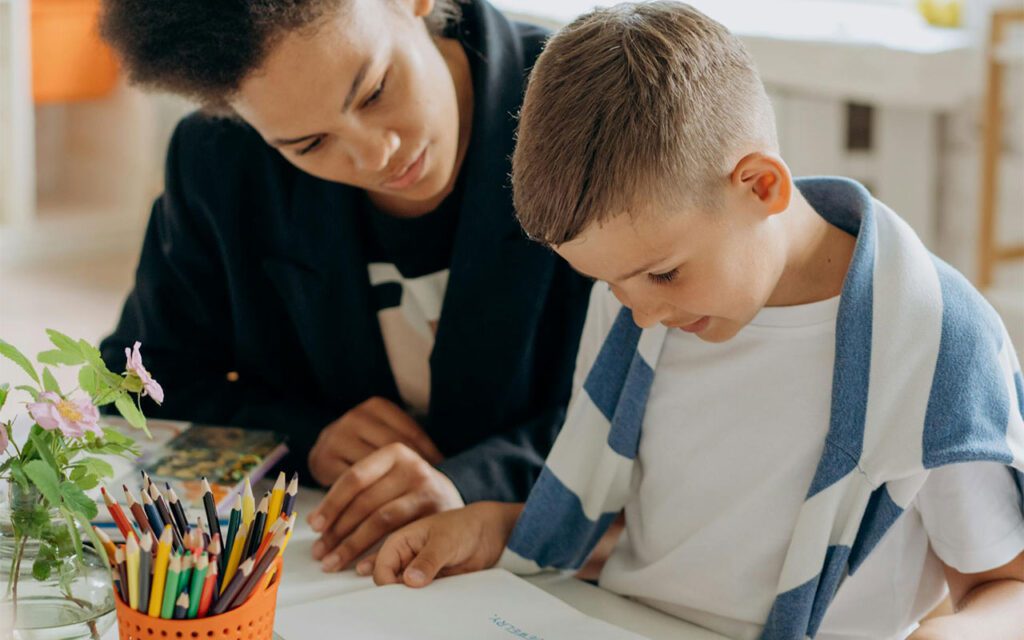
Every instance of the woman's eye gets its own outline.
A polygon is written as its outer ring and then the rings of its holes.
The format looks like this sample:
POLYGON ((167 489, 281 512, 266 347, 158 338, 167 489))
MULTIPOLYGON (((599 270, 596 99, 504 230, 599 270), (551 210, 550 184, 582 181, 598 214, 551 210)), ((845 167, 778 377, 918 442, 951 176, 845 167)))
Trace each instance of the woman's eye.
POLYGON ((675 279, 678 273, 678 268, 676 268, 664 273, 658 274, 648 274, 648 278, 655 283, 663 284, 671 282, 675 279))
POLYGON ((378 100, 384 88, 387 77, 387 73, 381 80, 381 81, 371 95, 367 99, 364 103, 364 107, 368 106, 372 104, 378 100))
POLYGON ((297 155, 304 155, 314 150, 319 147, 323 140, 323 136, 319 136, 311 141, 311 142, 304 147, 297 151, 297 155))

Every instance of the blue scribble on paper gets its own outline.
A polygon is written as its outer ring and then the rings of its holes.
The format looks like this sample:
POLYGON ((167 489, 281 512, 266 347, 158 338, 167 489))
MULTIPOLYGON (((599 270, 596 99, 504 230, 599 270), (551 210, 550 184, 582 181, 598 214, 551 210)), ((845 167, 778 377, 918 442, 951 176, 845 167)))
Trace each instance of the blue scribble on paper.
POLYGON ((492 614, 490 619, 493 624, 500 629, 506 632, 510 635, 525 640, 544 640, 544 638, 530 633, 509 622, 501 617, 497 614, 492 614))

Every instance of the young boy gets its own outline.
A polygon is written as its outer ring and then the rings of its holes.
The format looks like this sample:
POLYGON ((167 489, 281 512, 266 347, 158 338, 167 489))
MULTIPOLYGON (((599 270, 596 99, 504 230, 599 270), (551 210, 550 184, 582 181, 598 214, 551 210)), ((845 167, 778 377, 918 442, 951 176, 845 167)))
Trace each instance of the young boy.
POLYGON ((856 182, 838 178, 793 179, 778 152, 771 107, 751 60, 735 36, 685 4, 654 2, 599 10, 578 19, 551 40, 532 73, 522 112, 513 176, 517 210, 525 231, 599 282, 592 293, 567 421, 526 504, 482 503, 422 520, 393 534, 376 557, 359 565, 380 583, 425 584, 435 577, 502 564, 520 571, 579 567, 623 507, 626 531, 601 572, 602 586, 734 638, 1024 638, 1024 559, 1022 381, 1019 364, 998 316, 957 272, 929 254, 907 225, 856 182), (947 587, 957 613, 920 620, 946 596, 947 587))

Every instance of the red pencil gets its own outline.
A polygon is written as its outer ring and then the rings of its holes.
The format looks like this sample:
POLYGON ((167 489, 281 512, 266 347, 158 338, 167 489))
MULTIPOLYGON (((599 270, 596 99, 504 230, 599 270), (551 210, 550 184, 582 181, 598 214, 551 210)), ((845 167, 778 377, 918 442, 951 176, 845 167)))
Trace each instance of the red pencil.
POLYGON ((127 541, 129 535, 135 536, 135 531, 122 510, 119 504, 110 497, 105 487, 101 487, 101 492, 106 506, 116 525, 127 541))
POLYGON ((209 568, 203 584, 197 616, 199 618, 205 617, 213 601, 213 596, 217 580, 218 571, 216 562, 210 561, 209 568))

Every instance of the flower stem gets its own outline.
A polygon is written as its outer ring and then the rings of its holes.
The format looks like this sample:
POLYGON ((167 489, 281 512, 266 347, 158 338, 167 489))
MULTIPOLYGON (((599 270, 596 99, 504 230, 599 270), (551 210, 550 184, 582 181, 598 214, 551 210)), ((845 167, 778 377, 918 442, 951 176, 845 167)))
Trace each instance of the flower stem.
POLYGON ((18 613, 17 598, 18 579, 20 575, 20 566, 28 539, 28 536, 21 536, 16 538, 16 542, 17 550, 12 568, 10 584, 12 596, 12 629, 17 627, 17 617, 18 613))

